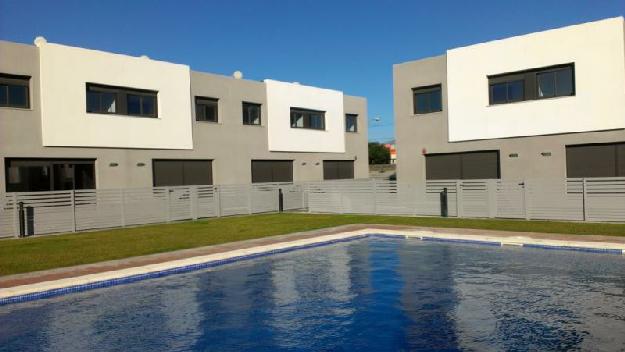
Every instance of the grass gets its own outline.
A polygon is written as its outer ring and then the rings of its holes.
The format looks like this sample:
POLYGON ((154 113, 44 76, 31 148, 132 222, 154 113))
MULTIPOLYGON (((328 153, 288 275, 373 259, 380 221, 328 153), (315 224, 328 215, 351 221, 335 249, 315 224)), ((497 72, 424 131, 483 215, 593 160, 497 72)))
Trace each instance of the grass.
POLYGON ((0 240, 0 276, 111 260, 143 255, 264 237, 349 224, 390 224, 419 226, 464 228, 585 235, 600 235, 625 236, 625 224, 608 224, 536 221, 408 217, 356 215, 287 214, 287 213, 229 217, 169 224, 162 224, 130 228, 73 234, 68 234, 21 239, 0 240))

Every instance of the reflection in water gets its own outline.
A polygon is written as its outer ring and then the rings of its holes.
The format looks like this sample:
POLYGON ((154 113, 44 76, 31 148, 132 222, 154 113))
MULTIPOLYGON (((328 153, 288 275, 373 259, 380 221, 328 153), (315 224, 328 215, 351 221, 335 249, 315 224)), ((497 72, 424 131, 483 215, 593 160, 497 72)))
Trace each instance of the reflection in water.
POLYGON ((406 350, 429 349, 468 350, 623 350, 625 344, 625 260, 618 256, 422 242, 414 240, 378 240, 370 239, 267 257, 214 269, 27 303, 0 307, 0 351, 75 351, 98 350, 138 351, 215 350, 221 351, 340 350, 406 350))

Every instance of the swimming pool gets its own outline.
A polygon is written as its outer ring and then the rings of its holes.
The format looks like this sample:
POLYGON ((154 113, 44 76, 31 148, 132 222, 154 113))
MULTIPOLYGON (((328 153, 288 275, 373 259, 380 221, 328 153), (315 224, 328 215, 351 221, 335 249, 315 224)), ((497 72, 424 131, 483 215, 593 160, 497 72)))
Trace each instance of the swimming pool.
POLYGON ((430 349, 465 350, 619 350, 625 347, 625 257, 614 255, 420 241, 415 239, 369 238, 243 261, 216 268, 30 302, 0 307, 0 351, 74 351, 97 350, 150 351, 193 350, 368 350, 372 351, 430 349))

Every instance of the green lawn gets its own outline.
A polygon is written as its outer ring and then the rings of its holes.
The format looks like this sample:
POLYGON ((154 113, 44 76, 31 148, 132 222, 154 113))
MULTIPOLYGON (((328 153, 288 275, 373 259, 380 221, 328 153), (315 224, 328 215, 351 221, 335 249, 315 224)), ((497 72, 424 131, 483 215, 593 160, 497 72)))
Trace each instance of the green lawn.
POLYGON ((354 215, 283 214, 265 214, 258 215, 209 219, 200 221, 153 225, 140 227, 73 234, 69 234, 23 239, 0 240, 0 275, 14 274, 129 257, 250 239, 348 224, 390 224, 441 227, 448 227, 571 234, 625 236, 625 224, 610 224, 501 220, 409 217, 354 215))

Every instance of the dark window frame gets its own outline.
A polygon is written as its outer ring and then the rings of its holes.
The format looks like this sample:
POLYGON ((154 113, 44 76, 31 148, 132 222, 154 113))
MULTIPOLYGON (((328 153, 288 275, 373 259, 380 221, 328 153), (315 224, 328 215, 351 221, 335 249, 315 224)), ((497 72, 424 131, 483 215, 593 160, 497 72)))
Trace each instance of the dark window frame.
POLYGON ((623 147, 624 152, 625 150, 625 141, 616 141, 618 142, 595 143, 569 144, 565 145, 565 152, 566 174, 566 178, 588 178, 625 177, 625 163, 623 164, 619 163, 621 155, 620 153, 622 152, 619 147, 623 147), (615 174, 607 176, 580 176, 570 175, 572 167, 571 168, 570 161, 571 156, 568 151, 578 148, 582 148, 586 147, 614 147, 615 156, 614 161, 614 168, 615 174))
POLYGON ((195 96, 194 102, 195 104, 195 121, 198 122, 215 123, 219 123, 219 98, 210 97, 206 96, 195 96), (215 113, 214 119, 207 119, 205 107, 213 105, 215 113), (200 113, 201 110, 204 113, 200 113))
POLYGON ((460 177, 459 179, 463 180, 480 179, 478 178, 465 178, 465 175, 463 174, 464 168, 464 161, 462 157, 463 156, 471 154, 490 153, 496 153, 496 161, 497 159, 496 168, 496 179, 501 179, 501 154, 500 150, 488 149, 483 150, 476 150, 455 152, 443 153, 431 153, 425 154, 426 161, 426 180, 443 180, 447 178, 429 178, 427 167, 427 157, 434 156, 458 156, 460 164, 459 165, 460 177))
POLYGON ((358 114, 347 113, 346 115, 345 113, 345 132, 352 133, 357 133, 358 131, 358 114), (348 129, 348 124, 347 122, 349 118, 353 118, 354 119, 353 123, 354 129, 355 130, 351 131, 348 129))
POLYGON ((242 124, 248 126, 261 126, 262 124, 262 105, 263 104, 246 101, 242 101, 242 124), (253 123, 250 117, 250 116, 246 116, 246 112, 248 112, 245 107, 253 107, 258 108, 258 123, 253 123), (247 121, 246 122, 246 117, 247 117, 247 121))
MULTIPOLYGON (((487 76, 488 81, 489 101, 489 106, 510 104, 524 101, 541 100, 574 96, 576 96, 575 63, 570 63, 560 64, 530 69, 487 76), (552 96, 539 97, 539 78, 541 74, 555 73, 555 72, 570 70, 571 74, 571 93, 558 95, 557 92, 552 96), (493 86, 505 83, 509 84, 520 80, 523 81, 523 99, 503 102, 494 102, 493 97, 493 86)), ((555 85, 554 92, 557 88, 555 85)))
POLYGON ((438 84, 416 87, 412 88, 413 108, 413 115, 422 115, 440 112, 444 111, 443 110, 442 88, 442 84, 438 84), (417 103, 418 99, 418 96, 422 96, 427 97, 428 103, 428 107, 425 111, 420 111, 417 103), (432 101, 431 97, 433 93, 437 93, 439 95, 440 103, 440 107, 436 110, 432 105, 432 101))
POLYGON ((306 129, 322 131, 326 131, 325 115, 325 111, 316 110, 297 107, 290 107, 290 122, 291 128, 306 129), (312 126, 312 117, 316 114, 321 114, 321 128, 314 127, 310 127, 312 126), (303 126, 297 126, 296 119, 294 119, 294 113, 301 113, 303 116, 303 126))
POLYGON ((90 114, 112 115, 116 115, 143 118, 158 118, 158 91, 151 90, 107 85, 95 83, 87 82, 85 92, 86 112, 90 114), (110 112, 102 110, 102 94, 106 93, 115 95, 115 112, 110 112), (140 100, 139 102, 140 112, 139 114, 132 114, 128 112, 128 96, 138 96, 140 100), (89 110, 89 94, 99 94, 99 106, 100 110, 89 110), (142 113, 143 109, 143 101, 144 97, 149 97, 153 99, 153 112, 150 114, 146 114, 142 113))
MULTIPOLYGON (((16 167, 44 167, 48 168, 48 189, 39 191, 44 192, 62 190, 55 187, 55 165, 63 165, 70 166, 72 173, 72 189, 95 189, 97 185, 96 158, 47 158, 25 157, 8 157, 4 158, 5 170, 5 185, 7 192, 23 192, 12 190, 14 186, 10 182, 10 168, 14 163, 21 164, 16 167), (88 165, 93 167, 93 188, 76 188, 76 165, 88 165)), ((26 192, 34 192, 32 191, 23 191, 26 192)))
POLYGON ((0 73, 0 89, 6 89, 6 95, 7 99, 6 103, 0 103, 0 108, 30 109, 30 84, 31 76, 23 75, 16 75, 12 74, 0 73), (11 104, 10 99, 10 86, 23 87, 25 90, 25 104, 21 105, 11 104), (2 87, 5 86, 6 88, 2 87))
POLYGON ((153 187, 171 187, 186 186, 197 185, 195 184, 185 184, 184 180, 186 179, 185 174, 185 162, 206 162, 209 164, 210 172, 210 182, 202 185, 214 185, 214 160, 212 159, 161 159, 157 158, 152 160, 152 183, 153 187), (162 186, 164 185, 156 186, 156 170, 155 165, 159 162, 175 162, 180 163, 182 173, 183 183, 182 185, 162 186))

